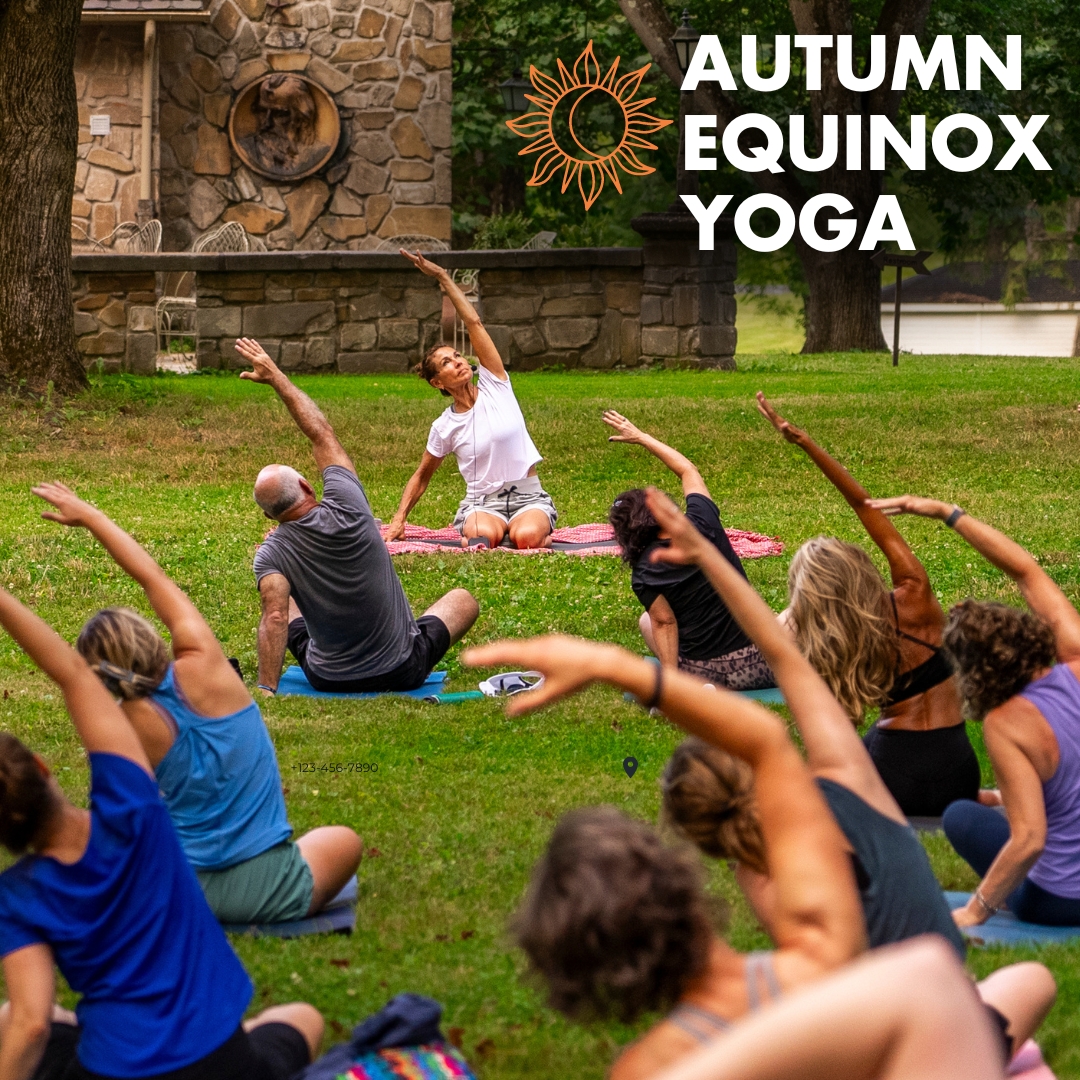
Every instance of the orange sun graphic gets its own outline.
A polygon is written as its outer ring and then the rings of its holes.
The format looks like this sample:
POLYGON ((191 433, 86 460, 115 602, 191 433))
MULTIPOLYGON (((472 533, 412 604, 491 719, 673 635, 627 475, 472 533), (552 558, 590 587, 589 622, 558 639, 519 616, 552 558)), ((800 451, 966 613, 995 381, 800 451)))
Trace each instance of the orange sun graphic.
POLYGON ((657 145, 641 138, 673 123, 647 114, 643 110, 655 97, 632 101, 650 64, 615 80, 619 57, 602 78, 591 40, 575 63, 572 74, 558 59, 559 82, 530 66, 529 78, 536 93, 525 97, 540 109, 505 122, 516 135, 534 140, 519 152, 519 156, 539 153, 528 186, 543 186, 562 167, 561 193, 576 179, 587 211, 600 195, 607 176, 622 194, 619 171, 642 177, 656 170, 640 162, 634 149, 657 150, 657 145), (598 112, 614 115, 615 136, 605 131, 590 130, 589 116, 598 112))

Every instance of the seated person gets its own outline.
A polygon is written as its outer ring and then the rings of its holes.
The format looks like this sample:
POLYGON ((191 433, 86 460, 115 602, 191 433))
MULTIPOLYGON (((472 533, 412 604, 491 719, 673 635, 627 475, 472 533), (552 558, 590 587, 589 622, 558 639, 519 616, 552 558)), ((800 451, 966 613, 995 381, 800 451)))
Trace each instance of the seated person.
POLYGON ((1007 817, 972 800, 959 800, 948 807, 942 820, 947 838, 982 879, 967 906, 953 913, 960 926, 978 926, 1004 905, 1021 920, 1046 925, 1080 926, 1080 615, 1061 589, 1031 555, 1012 539, 953 505, 930 499, 905 496, 872 501, 872 506, 889 514, 910 513, 945 521, 984 558, 1015 581, 1030 610, 969 599, 951 609, 943 640, 958 669, 960 687, 970 716, 984 723, 985 744, 998 779, 1007 817))
POLYGON ((310 440, 317 466, 323 478, 323 500, 319 502, 310 483, 290 466, 269 465, 260 472, 255 485, 255 500, 268 518, 282 523, 255 552, 254 569, 261 597, 262 613, 258 634, 259 688, 268 695, 276 692, 287 645, 315 690, 344 693, 404 691, 419 688, 448 649, 473 626, 480 609, 467 589, 452 589, 416 620, 413 615, 352 462, 315 403, 292 383, 253 339, 239 339, 235 349, 254 369, 240 376, 273 387, 302 431, 310 440))
POLYGON ((419 368, 420 376, 454 402, 431 425, 427 446, 418 468, 406 486, 386 537, 387 541, 403 537, 408 516, 425 491, 445 456, 453 452, 466 486, 466 496, 458 508, 452 526, 462 534, 463 542, 480 537, 488 547, 498 546, 507 534, 517 549, 546 547, 558 514, 549 495, 542 487, 535 468, 541 457, 530 436, 502 360, 473 306, 447 272, 418 253, 414 255, 402 249, 401 253, 426 275, 436 278, 443 293, 449 297, 466 327, 480 366, 478 381, 474 386, 472 366, 452 346, 438 345, 429 350, 419 368))
POLYGON ((847 964, 865 948, 865 927, 845 839, 779 718, 749 698, 707 687, 689 674, 656 665, 615 646, 555 635, 528 641, 506 641, 466 651, 462 660, 471 666, 501 666, 540 671, 546 677, 541 688, 512 696, 506 711, 515 716, 570 695, 595 682, 608 683, 661 710, 668 720, 745 760, 754 773, 759 814, 777 888, 772 928, 777 949, 766 953, 740 954, 717 934, 704 890, 699 859, 665 845, 653 828, 610 806, 573 810, 558 823, 515 920, 515 933, 534 970, 546 980, 551 1006, 571 1016, 615 1015, 627 1023, 648 1010, 672 1011, 617 1059, 610 1080, 634 1080, 652 1075, 764 1005, 847 964))
POLYGON ((76 645, 79 652, 116 697, 143 745, 185 852, 216 916, 225 923, 262 923, 297 920, 320 910, 356 872, 363 848, 354 830, 343 826, 318 827, 292 843, 275 752, 260 712, 200 612, 139 544, 102 513, 61 484, 43 484, 32 490, 57 509, 42 516, 68 526, 85 527, 98 539, 122 569, 138 582, 171 636, 172 653, 151 624, 131 609, 111 608, 98 612, 84 625, 76 645))
MULTIPOLYGON (((776 675, 804 746, 808 766, 847 840, 871 949, 930 933, 945 938, 963 960, 966 948, 936 880, 924 847, 885 785, 849 718, 763 599, 668 499, 655 494, 651 499, 653 511, 672 540, 662 557, 700 568, 749 636, 758 643, 776 675)), ((747 765, 723 749, 696 737, 680 745, 665 769, 662 783, 664 816, 707 855, 735 861, 735 877, 764 927, 770 928, 775 897, 753 791, 753 775, 747 765)), ((1021 1046, 1045 1018, 1057 995, 1053 975, 1040 963, 1020 963, 1001 968, 979 987, 984 1000, 998 1011, 1015 1048, 1021 1046)))
POLYGON ((863 549, 834 538, 819 537, 806 542, 790 564, 788 623, 802 649, 854 721, 861 722, 867 707, 881 705, 880 717, 865 734, 865 743, 878 770, 901 809, 909 816, 939 816, 952 801, 962 798, 998 803, 997 792, 980 792, 980 767, 963 720, 956 678, 941 643, 946 618, 923 565, 888 518, 868 504, 869 494, 848 471, 805 433, 781 417, 759 392, 758 409, 785 440, 801 448, 844 497, 890 565, 891 592, 863 549))
MULTIPOLYGON (((625 562, 631 566, 631 587, 645 609, 638 623, 646 643, 662 665, 694 674, 707 682, 733 690, 757 690, 775 686, 774 677, 756 645, 744 633, 698 567, 658 563, 650 557, 667 539, 648 509, 644 489, 639 488, 620 493, 608 513, 625 562)), ((689 517, 741 575, 745 573, 723 527, 718 510, 699 471, 684 455, 640 430, 614 410, 607 410, 602 419, 618 433, 608 440, 636 444, 650 451, 680 478, 689 517)))
POLYGON ((83 659, 37 616, 0 587, 0 624, 62 691, 71 720, 90 760, 90 810, 71 804, 43 761, 9 733, 0 733, 0 843, 20 859, 0 876, 0 957, 9 1000, 0 1010, 0 1075, 6 1080, 176 1080, 286 1080, 309 1063, 323 1039, 323 1019, 312 1006, 299 1003, 271 1008, 245 1023, 242 1018, 254 994, 251 982, 209 908, 181 848, 143 746, 126 717, 83 659), (80 998, 75 1015, 55 1008, 54 963, 80 998))
POLYGON ((972 989, 957 956, 938 940, 926 937, 868 954, 810 988, 744 1020, 727 1033, 700 1039, 701 1047, 683 1056, 674 1067, 653 1074, 657 1080, 821 1080, 825 1077, 850 1080, 1002 1080, 1004 1063, 1000 1036, 972 989))

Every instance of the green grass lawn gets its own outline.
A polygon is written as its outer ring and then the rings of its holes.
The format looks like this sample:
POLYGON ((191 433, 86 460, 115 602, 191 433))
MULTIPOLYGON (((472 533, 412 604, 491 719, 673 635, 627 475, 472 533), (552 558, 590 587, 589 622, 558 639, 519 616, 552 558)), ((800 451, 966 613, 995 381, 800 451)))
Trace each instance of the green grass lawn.
POLYGON ((736 354, 741 357, 745 355, 800 352, 805 341, 805 328, 801 323, 802 299, 791 294, 761 297, 754 294, 738 293, 736 297, 738 334, 736 354))
MULTIPOLYGON (((484 1080, 529 1076, 601 1078, 616 1051, 642 1027, 570 1025, 546 1010, 508 939, 506 924, 558 815, 574 806, 607 802, 654 821, 658 810, 657 776, 680 735, 603 688, 537 715, 509 721, 495 702, 440 708, 413 703, 274 700, 264 710, 277 747, 291 818, 298 832, 331 821, 352 825, 379 854, 362 862, 358 930, 351 938, 234 942, 257 985, 256 1006, 303 997, 324 1010, 334 1039, 400 990, 433 995, 484 1080), (300 761, 377 763, 378 774, 299 774, 300 761), (641 762, 632 780, 620 768, 627 754, 641 762)), ((758 388, 829 448, 876 494, 915 492, 953 500, 1008 531, 1037 554, 1074 601, 1080 590, 1079 380, 1074 360, 904 356, 895 371, 886 355, 788 356, 740 356, 738 373, 647 372, 518 374, 515 387, 545 460, 540 473, 566 524, 603 520, 612 497, 625 487, 653 481, 673 490, 672 477, 642 450, 607 443, 600 410, 612 406, 685 452, 700 465, 728 525, 781 536, 786 554, 746 564, 750 578, 776 610, 784 605, 787 561, 801 541, 823 532, 863 542, 856 518, 806 459, 778 438, 753 408, 758 388)), ((73 640, 83 620, 100 606, 124 602, 147 612, 145 601, 88 535, 43 522, 28 487, 42 478, 64 479, 130 529, 192 597, 252 679, 258 609, 250 558, 266 527, 249 494, 257 469, 274 459, 314 471, 307 447, 270 391, 228 376, 209 376, 103 379, 81 398, 47 408, 0 402, 0 581, 73 640)), ((472 589, 483 611, 469 641, 560 630, 641 648, 627 572, 614 558, 448 554, 396 559, 408 597, 418 611, 454 585, 472 589)), ((308 377, 298 380, 322 405, 357 464, 377 514, 389 518, 444 401, 415 377, 308 377)), ((86 767, 57 695, 5 636, 0 639, 0 723, 47 757, 75 798, 85 795, 86 767)), ((1054 969, 1061 995, 1040 1039, 1058 1076, 1080 1078, 1079 946, 972 951, 970 968, 981 975, 1005 962, 1037 955, 1054 969)), ((907 518, 901 523, 946 605, 969 595, 1019 600, 1015 590, 941 524, 907 518)), ((730 940, 742 949, 766 944, 724 867, 711 866, 710 886, 731 903, 730 940)), ((417 524, 447 524, 464 485, 448 462, 413 515, 417 524)), ((970 889, 975 879, 940 836, 927 841, 942 885, 970 889)), ((449 658, 450 689, 474 688, 480 675, 460 669, 455 649, 449 658)))

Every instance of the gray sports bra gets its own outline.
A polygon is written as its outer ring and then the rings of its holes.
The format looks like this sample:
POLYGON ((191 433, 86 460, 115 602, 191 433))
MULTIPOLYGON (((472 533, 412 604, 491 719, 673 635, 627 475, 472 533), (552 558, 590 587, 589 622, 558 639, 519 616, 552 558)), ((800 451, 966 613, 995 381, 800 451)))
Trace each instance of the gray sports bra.
MULTIPOLYGON (((765 1004, 775 1001, 781 997, 781 990, 773 964, 773 954, 770 950, 747 954, 745 971, 750 1012, 755 1012, 765 1004)), ((732 1025, 731 1021, 694 1005, 680 1004, 669 1014, 668 1020, 700 1043, 706 1043, 729 1030, 732 1025)))

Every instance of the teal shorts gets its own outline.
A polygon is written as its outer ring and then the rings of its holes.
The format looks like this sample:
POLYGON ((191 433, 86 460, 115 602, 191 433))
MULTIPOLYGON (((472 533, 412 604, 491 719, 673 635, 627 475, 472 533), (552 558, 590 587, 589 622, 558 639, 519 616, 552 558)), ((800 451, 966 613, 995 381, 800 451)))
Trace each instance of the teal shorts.
POLYGON ((313 894, 313 875, 296 844, 291 841, 286 841, 250 859, 225 869, 212 871, 196 870, 197 877, 213 913, 221 923, 272 923, 298 920, 308 916, 313 894))

